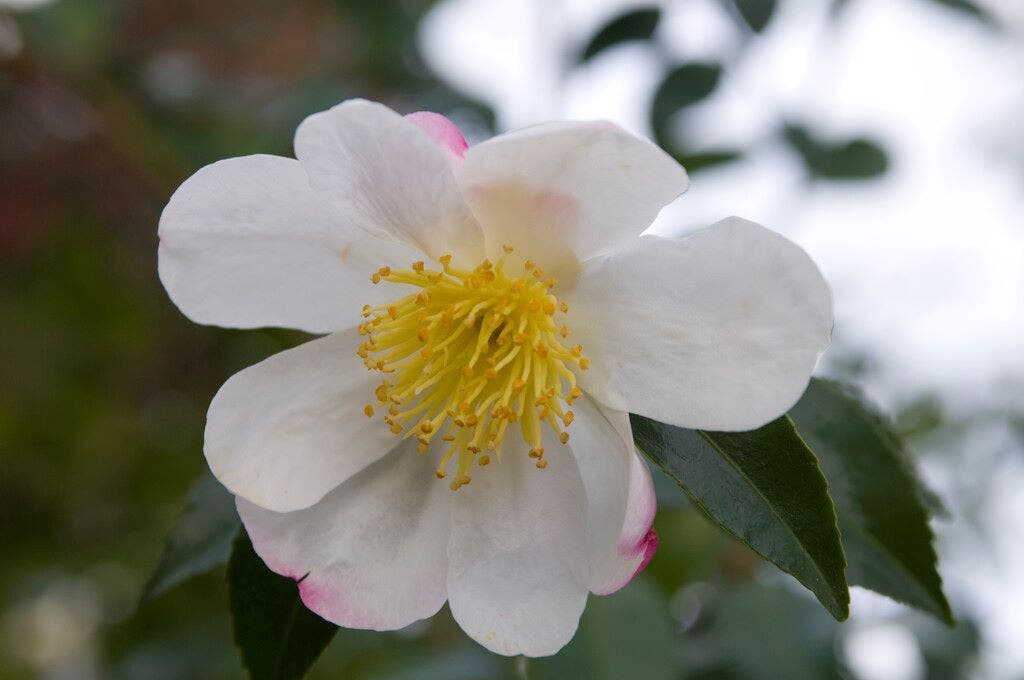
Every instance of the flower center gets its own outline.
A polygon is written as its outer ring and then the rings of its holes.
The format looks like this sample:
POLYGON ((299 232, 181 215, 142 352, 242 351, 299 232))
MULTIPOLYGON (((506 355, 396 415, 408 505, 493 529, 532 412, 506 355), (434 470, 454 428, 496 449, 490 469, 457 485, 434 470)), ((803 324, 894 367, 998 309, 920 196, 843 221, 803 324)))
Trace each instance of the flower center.
POLYGON ((567 347, 562 344, 570 329, 554 320, 557 312, 566 313, 569 307, 552 293, 557 282, 528 259, 518 277, 505 272, 506 258, 514 249, 506 245, 496 264, 486 259, 471 271, 453 268, 450 254, 439 257, 440 270, 428 269, 422 261, 412 263, 411 269, 395 270, 385 266, 372 275, 372 280, 409 285, 420 289, 387 305, 364 306, 359 331, 366 338, 357 351, 368 368, 385 374, 375 391, 376 405, 367 403, 363 412, 369 417, 386 407, 383 418, 394 434, 417 438, 419 453, 426 453, 435 436, 448 444, 434 474, 440 479, 445 477, 454 458, 456 469, 451 487, 454 491, 469 483, 472 465, 487 466, 493 452, 499 459, 505 436, 517 427, 539 469, 547 467, 541 429, 546 422, 563 445, 569 440, 568 428, 575 416, 568 408, 580 394, 573 368, 587 369, 590 361, 582 355, 582 346, 567 347))

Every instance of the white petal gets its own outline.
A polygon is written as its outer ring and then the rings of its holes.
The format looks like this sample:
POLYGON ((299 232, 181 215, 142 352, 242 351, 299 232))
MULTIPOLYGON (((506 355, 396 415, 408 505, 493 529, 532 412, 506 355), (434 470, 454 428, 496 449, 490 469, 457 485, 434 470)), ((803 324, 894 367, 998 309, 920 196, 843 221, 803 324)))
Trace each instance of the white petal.
POLYGON ((433 460, 416 452, 414 442, 406 442, 325 496, 319 503, 305 510, 281 514, 272 512, 238 498, 238 511, 257 552, 273 571, 300 580, 300 596, 308 608, 326 619, 344 627, 383 630, 398 629, 438 612, 446 599, 447 547, 449 538, 451 490, 433 476, 433 460))
POLYGON ((637 236, 652 223, 661 208, 681 194, 689 183, 684 169, 655 145, 606 122, 575 122, 538 125, 499 136, 469 148, 457 173, 464 193, 484 231, 488 250, 492 254, 506 242, 551 271, 571 269, 578 262, 610 249, 624 239, 637 236))
POLYGON ((657 544, 652 528, 656 507, 656 499, 648 468, 635 451, 628 414, 604 408, 585 395, 573 404, 575 420, 570 429, 569 446, 576 460, 587 495, 587 549, 590 568, 588 585, 591 591, 603 595, 616 591, 630 581, 649 561, 657 544))
POLYGON ((482 234, 464 203, 452 172, 448 156, 420 127, 382 105, 362 100, 348 100, 327 111, 308 116, 298 128, 295 138, 295 154, 308 173, 313 187, 326 193, 346 213, 367 229, 380 231, 412 244, 434 259, 450 251, 456 258, 475 265, 481 258, 482 234))
POLYGON ((570 302, 570 327, 584 345, 584 355, 591 357, 591 369, 580 374, 582 387, 611 408, 633 412, 682 427, 738 431, 754 429, 786 412, 802 394, 819 357, 829 343, 833 319, 831 293, 815 264, 800 247, 778 234, 749 221, 731 217, 684 239, 644 236, 626 249, 586 263, 570 302))
POLYGON ((267 509, 285 512, 309 507, 342 482, 388 452, 398 441, 379 419, 369 419, 362 413, 363 405, 374 400, 373 389, 381 382, 378 375, 367 370, 355 353, 361 338, 351 330, 311 341, 271 357, 232 376, 217 393, 210 406, 205 433, 205 453, 212 472, 231 492, 267 509))
POLYGON ((173 301, 188 318, 200 323, 243 328, 278 326, 324 333, 357 325, 362 304, 382 302, 387 292, 368 283, 371 273, 384 264, 408 263, 420 256, 416 250, 399 243, 378 238, 358 228, 310 187, 307 175, 297 161, 274 156, 260 155, 224 160, 202 168, 177 188, 160 219, 159 276, 173 301))
POLYGON ((472 483, 456 492, 453 509, 448 586, 450 608, 455 619, 470 636, 493 652, 506 655, 546 656, 555 653, 573 637, 587 598, 585 532, 585 495, 573 457, 557 444, 548 448, 548 468, 537 470, 523 448, 507 441, 500 461, 474 471, 472 483))

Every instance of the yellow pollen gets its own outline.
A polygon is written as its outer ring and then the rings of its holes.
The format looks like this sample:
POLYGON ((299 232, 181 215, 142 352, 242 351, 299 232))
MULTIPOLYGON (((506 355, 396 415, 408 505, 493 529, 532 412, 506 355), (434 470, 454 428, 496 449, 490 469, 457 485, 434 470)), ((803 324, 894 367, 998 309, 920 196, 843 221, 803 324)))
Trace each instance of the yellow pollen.
MULTIPOLYGON (((576 383, 576 371, 589 366, 580 346, 569 348, 560 341, 570 334, 567 326, 553 317, 569 308, 553 294, 558 283, 532 261, 524 261, 522 275, 509 274, 505 260, 515 249, 504 244, 497 260, 484 260, 472 270, 453 265, 450 253, 437 258, 441 270, 429 269, 424 261, 414 262, 408 270, 381 266, 370 279, 413 288, 405 294, 399 291, 391 305, 362 306, 361 343, 355 350, 369 369, 383 372, 387 377, 374 391, 379 409, 388 406, 383 421, 394 434, 414 439, 419 453, 428 453, 434 436, 444 442, 434 474, 441 480, 452 474, 450 488, 455 491, 470 483, 472 466, 487 466, 495 455, 500 462, 506 436, 521 437, 538 469, 547 467, 542 444, 545 424, 563 445, 569 440, 569 433, 560 428, 558 420, 567 428, 575 417, 566 407, 582 394, 576 383)), ((377 414, 373 404, 366 404, 362 413, 371 418, 377 414)))

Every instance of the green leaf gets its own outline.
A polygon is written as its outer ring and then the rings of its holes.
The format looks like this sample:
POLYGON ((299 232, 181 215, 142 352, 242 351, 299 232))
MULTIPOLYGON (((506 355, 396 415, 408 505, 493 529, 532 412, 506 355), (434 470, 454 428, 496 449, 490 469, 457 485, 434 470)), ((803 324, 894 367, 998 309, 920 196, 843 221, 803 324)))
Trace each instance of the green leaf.
POLYGON ((884 150, 875 142, 865 138, 857 138, 839 143, 825 142, 814 138, 807 129, 802 126, 791 124, 784 127, 784 137, 795 151, 800 155, 809 172, 819 178, 842 180, 858 180, 874 178, 886 172, 889 166, 888 156, 884 150))
POLYGON ((723 150, 713 150, 698 152, 687 152, 673 148, 670 152, 683 167, 691 174, 706 169, 733 162, 739 159, 742 155, 741 151, 727 149, 723 150))
POLYGON ((579 62, 585 62, 604 50, 624 42, 650 39, 656 29, 661 17, 661 10, 655 7, 646 7, 624 13, 616 17, 602 27, 591 39, 581 54, 579 62))
POLYGON ((240 525, 233 497, 207 470, 191 485, 182 514, 170 534, 159 562, 142 592, 140 604, 152 600, 192 577, 206 572, 226 562, 231 552, 231 545, 240 525))
POLYGON ((694 62, 681 65, 668 72, 659 85, 655 93, 650 111, 651 126, 655 134, 656 141, 663 147, 669 148, 673 146, 670 133, 670 125, 672 118, 679 110, 696 103, 710 95, 716 87, 721 77, 721 68, 718 64, 694 62))
POLYGON ((930 613, 949 624, 953 622, 951 610, 942 589, 923 490, 916 478, 903 444, 890 425, 876 410, 848 388, 831 381, 814 379, 803 397, 789 413, 801 434, 817 455, 831 487, 849 566, 848 575, 850 583, 860 585, 930 613))
POLYGON ((533 680, 568 678, 587 678, 591 680, 615 680, 632 677, 650 680, 671 680, 679 675, 681 662, 673 632, 673 623, 666 604, 666 599, 648 579, 642 577, 610 596, 590 596, 574 639, 555 656, 531 660, 528 676, 533 680))
POLYGON ((838 621, 846 619, 849 612, 849 592, 844 574, 845 562, 833 504, 828 493, 828 486, 814 456, 801 439, 791 421, 785 416, 751 432, 724 433, 683 429, 631 414, 631 421, 637 446, 684 490, 696 507, 729 533, 806 586, 838 621))
POLYGON ((995 24, 993 17, 976 3, 969 0, 931 0, 936 4, 965 13, 987 24, 995 24))
POLYGON ((292 680, 302 678, 334 636, 338 628, 307 609, 300 600, 297 583, 291 579, 271 572, 255 552, 247 535, 242 530, 235 541, 228 567, 229 595, 235 641, 240 650, 243 662, 253 680, 292 680))
POLYGON ((746 23, 756 32, 761 32, 767 25, 776 9, 776 0, 734 0, 734 4, 746 23))
POLYGON ((718 601, 711 604, 713 610, 708 624, 722 661, 731 672, 727 677, 736 678, 802 680, 838 680, 845 676, 839 672, 835 655, 837 624, 809 600, 797 596, 788 589, 752 582, 747 582, 721 592, 718 601))

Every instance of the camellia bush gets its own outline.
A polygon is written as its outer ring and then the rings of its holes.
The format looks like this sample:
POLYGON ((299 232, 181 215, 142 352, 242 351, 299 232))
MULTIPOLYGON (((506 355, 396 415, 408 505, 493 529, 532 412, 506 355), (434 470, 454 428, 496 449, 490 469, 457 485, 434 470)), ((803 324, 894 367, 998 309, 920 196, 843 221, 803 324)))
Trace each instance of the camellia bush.
POLYGON ((283 327, 319 336, 230 376, 210 404, 203 447, 212 475, 199 481, 144 597, 151 598, 226 560, 235 638, 252 678, 300 678, 340 628, 388 631, 431 617, 447 603, 454 621, 476 642, 498 655, 546 658, 572 641, 588 601, 620 590, 647 566, 658 547, 654 473, 674 482, 709 521, 797 580, 840 622, 849 616, 849 585, 862 585, 951 623, 927 520, 942 506, 917 479, 898 435, 854 387, 811 376, 830 340, 833 318, 830 288, 806 252, 777 233, 740 217, 728 217, 683 239, 641 235, 663 207, 685 191, 690 181, 681 163, 659 146, 605 122, 555 122, 518 130, 469 146, 453 122, 430 111, 402 115, 380 104, 353 99, 306 118, 295 133, 295 159, 258 154, 219 161, 200 169, 174 192, 160 218, 159 275, 173 302, 192 321, 232 328, 283 327))

